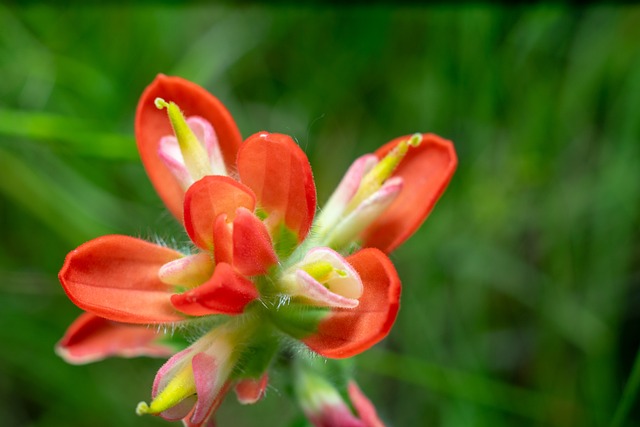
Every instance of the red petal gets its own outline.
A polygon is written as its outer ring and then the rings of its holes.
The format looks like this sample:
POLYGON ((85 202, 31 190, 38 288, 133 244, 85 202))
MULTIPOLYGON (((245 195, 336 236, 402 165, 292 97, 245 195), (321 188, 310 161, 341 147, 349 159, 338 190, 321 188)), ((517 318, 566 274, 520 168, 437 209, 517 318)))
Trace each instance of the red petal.
MULTIPOLYGON (((451 178, 457 166, 457 157, 452 143, 433 134, 424 134, 422 142, 419 147, 411 147, 393 175, 403 177, 403 186, 402 190, 391 206, 370 226, 363 233, 363 245, 369 247, 375 247, 387 253, 391 252, 413 234, 426 218, 445 189, 451 178)), ((405 136, 393 140, 376 151, 377 157, 382 158, 402 140, 409 138, 405 136)))
POLYGON ((277 220, 267 218, 267 222, 275 226, 283 220, 287 227, 297 234, 298 240, 302 241, 308 232, 314 217, 316 206, 315 186, 310 165, 305 154, 300 148, 289 136, 281 134, 270 134, 266 132, 261 132, 248 138, 241 147, 238 154, 238 169, 241 181, 252 189, 256 195, 260 207, 277 220))
POLYGON ((251 281, 240 275, 228 264, 219 262, 216 266, 212 279, 196 288, 181 294, 171 296, 171 303, 179 310, 187 314, 195 316, 201 316, 213 314, 239 314, 243 312, 244 307, 259 296, 257 289, 251 281))
POLYGON ((237 271, 246 276, 252 276, 266 274, 269 267, 277 263, 277 259, 270 236, 263 222, 259 219, 250 211, 240 207, 236 212, 236 217, 233 224, 233 264, 237 271))
POLYGON ((317 333, 302 340, 313 350, 326 357, 333 358, 347 358, 363 352, 384 338, 390 330, 395 320, 399 307, 401 284, 394 266, 385 254, 374 248, 366 248, 347 258, 348 263, 358 272, 364 285, 364 292, 359 301, 357 308, 349 309, 334 308, 330 313, 318 326, 317 333))
POLYGON ((157 357, 169 357, 175 352, 172 348, 155 343, 154 341, 163 335, 153 328, 147 326, 120 324, 94 315, 90 313, 84 313, 75 320, 68 329, 64 336, 56 346, 56 352, 69 363, 76 364, 83 364, 98 361, 111 356, 128 357, 146 356, 157 357))
POLYGON ((214 225, 214 259, 216 263, 222 263, 233 264, 233 238, 232 234, 233 226, 227 222, 227 216, 224 214, 220 214, 216 219, 214 225))
POLYGON ((138 103, 135 122, 135 130, 138 149, 145 168, 156 190, 170 211, 178 218, 182 218, 182 212, 184 192, 176 180, 160 158, 158 152, 160 138, 173 133, 166 111, 158 110, 153 101, 158 97, 174 102, 179 106, 186 116, 200 116, 211 123, 217 135, 222 153, 227 165, 235 165, 237 151, 242 139, 236 124, 228 111, 220 101, 201 87, 179 77, 171 77, 160 74, 144 91, 138 103))
POLYGON ((265 372, 259 379, 245 379, 239 380, 235 387, 235 391, 239 402, 244 405, 249 404, 254 404, 264 397, 268 383, 268 373, 265 372))
POLYGON ((255 197, 249 188, 231 178, 224 176, 206 176, 192 185, 185 195, 184 210, 184 216, 185 227, 193 242, 201 248, 208 250, 213 250, 214 224, 219 215, 226 214, 229 222, 234 220, 237 208, 244 207, 253 212, 255 205, 255 197))
POLYGON ((171 288, 158 279, 158 270, 166 263, 184 256, 173 250, 131 237, 115 235, 108 235, 89 241, 68 254, 59 275, 59 279, 68 296, 78 307, 104 318, 126 323, 163 323, 183 320, 183 316, 176 312, 170 303, 171 288))

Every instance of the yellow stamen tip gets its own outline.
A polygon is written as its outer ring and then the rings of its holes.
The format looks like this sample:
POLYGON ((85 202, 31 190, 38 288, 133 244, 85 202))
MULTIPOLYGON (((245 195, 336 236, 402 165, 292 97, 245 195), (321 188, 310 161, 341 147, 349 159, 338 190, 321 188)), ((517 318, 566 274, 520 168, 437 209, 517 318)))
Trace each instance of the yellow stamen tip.
POLYGON ((177 104, 173 102, 168 102, 159 97, 154 100, 155 105, 159 110, 166 109, 167 114, 182 153, 185 165, 194 182, 198 180, 204 176, 212 174, 211 165, 210 167, 208 155, 204 147, 187 124, 185 117, 177 104))
POLYGON ((415 147, 419 146, 422 142, 422 135, 419 133, 414 133, 408 141, 408 145, 415 147))
POLYGON ((170 104, 168 103, 163 99, 159 97, 154 100, 155 107, 161 110, 165 108, 169 108, 170 104))
POLYGON ((380 189, 386 180, 390 178, 400 163, 407 153, 410 147, 416 147, 420 145, 422 141, 422 134, 416 133, 407 139, 401 141, 363 177, 359 188, 355 195, 348 205, 347 210, 349 212, 353 210, 368 197, 380 189))
POLYGON ((145 414, 149 414, 149 407, 147 403, 145 402, 139 402, 136 408, 136 414, 140 416, 145 414))

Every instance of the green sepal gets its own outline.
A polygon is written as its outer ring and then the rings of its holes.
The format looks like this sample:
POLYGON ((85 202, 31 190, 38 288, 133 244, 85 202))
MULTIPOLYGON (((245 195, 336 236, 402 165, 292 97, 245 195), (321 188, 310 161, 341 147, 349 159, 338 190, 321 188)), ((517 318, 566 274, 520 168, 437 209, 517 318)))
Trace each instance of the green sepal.
POLYGON ((316 307, 294 303, 284 305, 276 309, 271 312, 272 320, 280 330, 296 339, 301 339, 311 335, 317 332, 317 327, 321 320, 329 314, 330 309, 323 307, 316 307))
POLYGON ((258 328, 252 336, 248 344, 243 347, 234 371, 231 376, 234 379, 245 379, 249 378, 254 379, 259 378, 269 367, 280 346, 280 340, 276 333, 270 325, 265 325, 258 328))
POLYGON ((290 256, 298 245, 298 238, 297 234, 285 225, 282 221, 275 229, 273 232, 273 242, 275 251, 279 258, 279 259, 284 260, 290 256))

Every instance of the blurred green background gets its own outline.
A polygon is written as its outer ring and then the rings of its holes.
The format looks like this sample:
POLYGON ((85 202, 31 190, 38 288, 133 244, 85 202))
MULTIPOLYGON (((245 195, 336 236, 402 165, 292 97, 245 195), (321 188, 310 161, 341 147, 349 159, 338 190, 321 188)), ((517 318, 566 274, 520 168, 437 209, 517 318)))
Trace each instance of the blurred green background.
MULTIPOLYGON (((110 232, 145 237, 184 237, 153 191, 138 158, 133 137, 134 110, 141 91, 159 72, 188 78, 206 87, 228 106, 245 137, 261 130, 291 134, 306 151, 314 168, 320 204, 328 197, 351 161, 394 137, 418 131, 433 132, 456 142, 460 165, 445 195, 421 230, 392 256, 404 284, 402 309, 393 331, 383 343, 357 358, 357 379, 390 426, 633 426, 640 422, 634 388, 640 381, 640 369, 632 374, 640 339, 640 8, 597 6, 577 10, 555 5, 515 8, 500 8, 471 4, 454 7, 338 7, 162 5, 54 8, 35 3, 27 7, 0 6, 0 228, 0 425, 5 426, 170 426, 159 418, 135 416, 135 403, 147 399, 160 359, 111 360, 80 367, 68 366, 53 353, 53 346, 80 311, 65 297, 56 276, 66 253, 85 241, 110 232)), ((231 395, 220 410, 220 426, 306 426, 277 374, 264 402, 241 408, 231 395)))

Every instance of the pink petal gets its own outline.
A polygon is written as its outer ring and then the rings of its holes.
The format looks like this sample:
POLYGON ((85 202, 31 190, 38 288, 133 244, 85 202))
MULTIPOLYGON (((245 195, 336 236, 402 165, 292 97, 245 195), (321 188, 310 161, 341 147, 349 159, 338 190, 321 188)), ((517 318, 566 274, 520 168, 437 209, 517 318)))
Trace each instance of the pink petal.
MULTIPOLYGON (((363 240, 364 246, 378 248, 387 253, 391 252, 413 234, 426 218, 445 189, 451 178, 457 166, 457 157, 452 143, 433 134, 424 134, 421 144, 417 147, 411 147, 393 175, 403 178, 403 189, 389 208, 372 224, 363 233, 363 240)), ((376 151, 376 155, 381 159, 401 141, 409 138, 405 136, 393 140, 376 151)))
MULTIPOLYGON (((160 394, 176 375, 179 372, 184 368, 186 364, 190 363, 194 355, 194 350, 191 346, 176 354, 167 361, 158 371, 155 377, 152 388, 152 398, 154 399, 160 394)), ((197 396, 193 395, 184 399, 173 406, 157 414, 169 421, 176 421, 181 419, 188 415, 193 408, 197 400, 197 396)))
POLYGON ((78 307, 104 318, 126 323, 142 323, 151 324, 173 322, 183 320, 183 316, 175 311, 169 300, 172 293, 171 288, 158 279, 158 271, 164 264, 184 256, 173 250, 131 237, 115 235, 108 235, 89 241, 68 254, 59 275, 59 279, 68 296, 78 307))
POLYGON ((208 354, 203 352, 194 356, 192 360, 193 373, 196 386, 198 399, 193 412, 189 418, 193 424, 201 424, 207 416, 211 413, 215 399, 218 395, 219 390, 222 384, 219 384, 220 380, 218 373, 218 367, 215 358, 208 354))
POLYGON ((266 220, 273 230, 281 221, 298 236, 298 241, 302 241, 308 233, 315 213, 316 205, 315 186, 310 166, 306 155, 290 137, 282 134, 272 134, 265 132, 261 132, 248 138, 241 147, 238 154, 238 170, 242 182, 252 189, 256 195, 259 205, 271 217, 266 220))
POLYGON ((159 155, 159 144, 162 137, 173 134, 172 128, 165 112, 157 109, 154 102, 157 97, 174 102, 180 107, 187 117, 194 116, 199 116, 211 123, 217 135, 220 146, 226 165, 230 166, 234 165, 238 148, 242 140, 241 136, 233 119, 228 111, 219 100, 198 85, 178 77, 171 77, 160 74, 144 91, 139 101, 136 113, 135 126, 136 139, 141 158, 151 181, 162 199, 169 209, 178 219, 182 219, 184 190, 161 159, 159 155))
POLYGON ((193 422, 192 418, 195 413, 195 408, 188 416, 184 417, 183 422, 184 427, 216 427, 216 423, 213 417, 217 409, 220 405, 228 392, 231 383, 228 380, 222 387, 219 391, 213 402, 209 408, 209 411, 202 420, 197 420, 200 422, 193 422))
POLYGON ((364 394, 354 381, 350 381, 348 385, 348 391, 349 397, 360 419, 365 423, 366 427, 385 427, 383 423, 379 418, 376 410, 374 406, 368 398, 364 394))
POLYGON ((201 248, 212 251, 214 246, 213 238, 214 234, 214 226, 216 219, 219 215, 225 214, 229 222, 233 221, 237 208, 244 207, 253 212, 255 205, 255 197, 250 189, 237 181, 225 176, 206 176, 192 185, 185 195, 184 217, 185 227, 193 242, 201 248))
POLYGON ((347 247, 354 242, 359 242, 361 234, 366 229, 383 214, 392 204, 401 192, 403 187, 403 182, 401 177, 392 177, 385 182, 380 189, 359 204, 354 210, 344 217, 337 225, 333 227, 333 231, 329 234, 328 243, 330 247, 341 248, 347 247))
POLYGON ((300 285, 299 294, 308 299, 311 305, 325 306, 339 308, 337 307, 352 309, 358 306, 359 302, 358 299, 345 297, 342 295, 333 292, 316 280, 306 272, 302 270, 298 270, 296 273, 296 282, 300 285))
POLYGON ((358 273, 364 285, 364 292, 359 301, 359 305, 352 309, 335 308, 320 322, 316 333, 301 340, 314 351, 325 357, 334 358, 347 358, 363 352, 384 338, 390 330, 396 318, 399 307, 401 284, 395 268, 387 256, 379 250, 372 248, 362 250, 346 259, 358 273))
POLYGON ((182 189, 185 190, 192 184, 192 179, 184 163, 183 157, 176 136, 166 136, 161 138, 158 148, 158 155, 179 184, 182 189))
POLYGON ((327 202, 322 208, 318 218, 318 224, 322 227, 332 227, 343 215, 344 211, 357 191, 364 175, 378 162, 378 158, 372 154, 367 154, 359 158, 352 164, 327 202))
POLYGON ((175 353, 171 347, 162 345, 156 342, 163 334, 147 326, 122 324, 110 321, 90 313, 83 313, 70 326, 64 336, 56 346, 56 353, 69 363, 76 364, 83 364, 98 361, 111 356, 128 357, 146 356, 155 357, 167 357, 175 353))
POLYGON ((260 296, 253 283, 238 273, 228 264, 221 263, 216 265, 212 278, 207 282, 182 294, 171 296, 171 302, 175 308, 187 314, 194 316, 202 316, 214 314, 239 314, 243 312, 245 306, 260 296))

